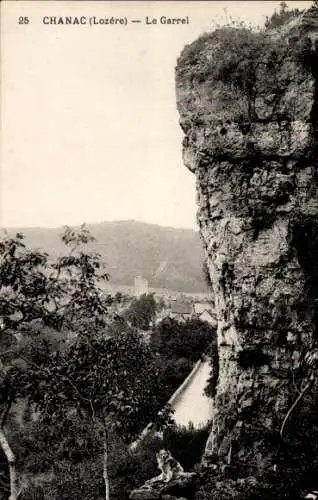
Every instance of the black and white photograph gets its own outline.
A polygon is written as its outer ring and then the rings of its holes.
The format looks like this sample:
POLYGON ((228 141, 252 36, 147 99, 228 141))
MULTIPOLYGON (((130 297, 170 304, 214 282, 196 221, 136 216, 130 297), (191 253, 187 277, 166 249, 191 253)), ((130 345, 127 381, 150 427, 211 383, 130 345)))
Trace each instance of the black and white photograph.
POLYGON ((318 500, 318 1, 126 0, 3 0, 0 5, 0 93, 0 500, 318 500))

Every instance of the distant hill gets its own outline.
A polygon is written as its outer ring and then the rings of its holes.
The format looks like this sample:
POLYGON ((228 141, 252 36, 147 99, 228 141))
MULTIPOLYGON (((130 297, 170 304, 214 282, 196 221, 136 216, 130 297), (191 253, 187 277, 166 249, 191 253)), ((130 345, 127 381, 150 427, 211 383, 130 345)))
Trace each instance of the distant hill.
MULTIPOLYGON (((148 279, 150 288, 164 288, 184 292, 207 292, 207 287, 202 276, 202 266, 204 255, 198 232, 190 229, 178 229, 128 220, 129 221, 107 222, 95 224, 86 224, 96 241, 89 245, 91 249, 100 253, 104 262, 112 284, 132 286, 136 275, 140 275, 148 279)), ((65 247, 59 237, 63 228, 16 228, 8 230, 10 234, 21 232, 25 235, 25 241, 28 246, 42 249, 52 255, 57 255, 65 252, 65 247)))

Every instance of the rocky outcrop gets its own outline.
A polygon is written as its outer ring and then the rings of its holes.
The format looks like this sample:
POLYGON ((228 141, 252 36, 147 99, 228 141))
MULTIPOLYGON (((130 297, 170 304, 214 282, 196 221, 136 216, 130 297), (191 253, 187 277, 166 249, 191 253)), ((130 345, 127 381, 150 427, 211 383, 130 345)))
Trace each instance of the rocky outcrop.
MULTIPOLYGON (((269 470, 276 474, 282 474, 282 450, 292 433, 292 426, 303 418, 300 410, 291 413, 281 433, 284 418, 310 375, 303 361, 304 355, 316 344, 318 337, 318 316, 316 310, 318 299, 318 172, 317 160, 318 104, 318 19, 316 10, 312 9, 277 31, 258 33, 242 28, 223 28, 204 36, 185 48, 178 61, 176 72, 177 105, 184 134, 183 147, 184 164, 196 175, 198 213, 197 218, 206 253, 218 317, 218 341, 219 373, 214 404, 213 429, 206 447, 205 461, 230 466, 240 464, 240 473, 245 470, 246 476, 261 477, 269 470)), ((309 394, 306 408, 314 405, 314 394, 309 394)))
POLYGON ((179 476, 172 479, 167 483, 160 480, 156 484, 148 482, 139 488, 136 489, 131 492, 130 497, 131 500, 176 500, 185 499, 186 497, 179 495, 183 495, 185 491, 189 490, 190 487, 193 486, 195 477, 194 473, 180 473, 179 476))
POLYGON ((158 466, 161 471, 161 475, 148 480, 145 484, 131 492, 130 497, 131 500, 175 500, 185 498, 181 495, 190 493, 189 492, 193 494, 196 475, 195 473, 184 472, 182 467, 171 455, 169 451, 163 449, 158 452, 157 456, 158 466))

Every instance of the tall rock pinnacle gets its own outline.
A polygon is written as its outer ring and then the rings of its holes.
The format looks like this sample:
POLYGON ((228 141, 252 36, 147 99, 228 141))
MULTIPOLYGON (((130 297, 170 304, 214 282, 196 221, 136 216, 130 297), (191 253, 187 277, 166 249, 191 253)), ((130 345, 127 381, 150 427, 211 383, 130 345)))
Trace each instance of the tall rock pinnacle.
MULTIPOLYGON (((293 411, 293 404, 310 379, 311 368, 306 365, 306 354, 315 348, 318 337, 318 177, 318 12, 313 8, 279 29, 265 32, 254 32, 244 28, 224 27, 203 36, 183 50, 176 67, 176 90, 180 124, 184 132, 183 149, 184 164, 196 175, 198 213, 197 218, 205 248, 218 317, 218 341, 219 373, 214 404, 213 428, 206 448, 205 457, 207 461, 228 466, 239 465, 246 475, 260 478, 269 473, 284 475, 282 454, 296 446, 293 433, 303 422, 303 401, 293 411)), ((308 416, 316 404, 314 391, 309 388, 306 397, 306 412, 308 416)))

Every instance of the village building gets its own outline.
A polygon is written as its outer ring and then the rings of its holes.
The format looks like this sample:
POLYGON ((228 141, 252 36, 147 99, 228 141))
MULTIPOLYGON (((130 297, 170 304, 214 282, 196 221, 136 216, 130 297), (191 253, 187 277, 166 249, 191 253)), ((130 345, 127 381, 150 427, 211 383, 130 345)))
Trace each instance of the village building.
POLYGON ((206 322, 210 324, 211 326, 216 327, 217 327, 217 320, 216 315, 211 312, 212 311, 204 310, 201 314, 197 316, 197 318, 204 322, 206 322))
POLYGON ((217 320, 215 312, 212 304, 208 302, 197 302, 193 304, 193 316, 191 317, 194 317, 201 320, 201 321, 205 321, 211 325, 212 326, 216 327, 217 325, 217 320))
POLYGON ((134 280, 134 295, 138 297, 139 297, 144 294, 148 294, 149 290, 148 280, 144 278, 141 276, 137 276, 134 280))
POLYGON ((187 321, 187 320, 191 319, 192 315, 192 305, 189 303, 184 302, 172 301, 170 307, 171 307, 169 317, 178 321, 183 322, 187 321))

